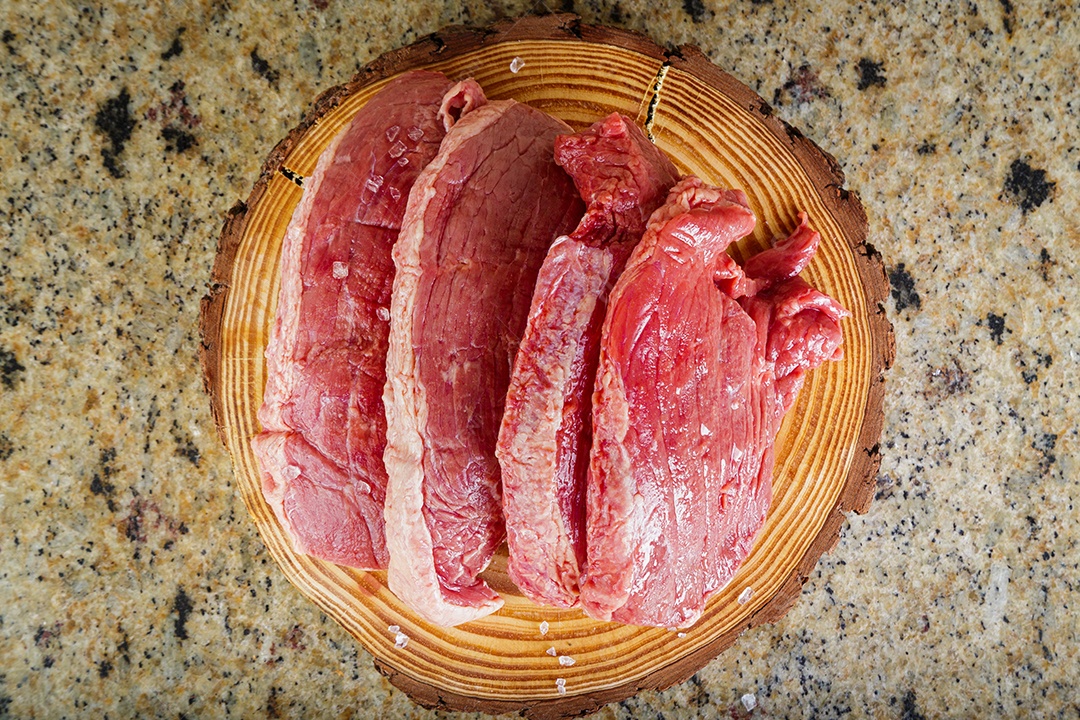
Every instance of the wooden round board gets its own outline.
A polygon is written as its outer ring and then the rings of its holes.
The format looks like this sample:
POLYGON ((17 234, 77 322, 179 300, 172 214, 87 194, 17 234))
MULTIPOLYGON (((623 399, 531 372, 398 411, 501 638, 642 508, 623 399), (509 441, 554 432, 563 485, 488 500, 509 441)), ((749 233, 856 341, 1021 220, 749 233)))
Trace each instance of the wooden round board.
POLYGON ((375 60, 350 82, 322 94, 303 122, 271 151, 248 201, 229 211, 201 318, 203 371, 218 431, 234 461, 238 488, 270 551, 290 581, 356 637, 391 681, 423 705, 491 712, 524 711, 532 718, 576 716, 648 688, 659 689, 684 680, 733 643, 746 628, 777 620, 790 608, 820 555, 834 546, 847 511, 864 512, 872 498, 882 420, 883 373, 893 358, 892 331, 881 306, 888 290, 880 258, 866 242, 866 218, 855 194, 843 189, 843 176, 834 160, 773 114, 768 105, 746 87, 714 66, 695 47, 667 51, 638 34, 583 24, 573 15, 553 15, 508 21, 485 30, 451 28, 375 60), (824 239, 804 277, 853 312, 843 325, 845 358, 811 372, 777 439, 773 505, 755 548, 732 582, 712 599, 699 623, 682 633, 593 621, 580 612, 542 608, 527 601, 507 578, 504 548, 483 577, 506 599, 504 608, 492 616, 454 628, 431 627, 404 607, 388 590, 385 572, 359 572, 297 554, 262 496, 258 469, 248 441, 259 429, 256 417, 265 382, 264 353, 278 298, 280 242, 302 190, 294 180, 310 173, 326 144, 391 77, 417 67, 438 70, 455 80, 473 76, 492 99, 515 98, 561 118, 579 130, 615 110, 637 120, 680 168, 714 184, 744 189, 759 222, 753 235, 732 252, 740 260, 794 229, 801 209, 824 239), (546 651, 553 647, 576 662, 566 667, 546 651), (405 648, 395 647, 395 624, 409 640, 405 648), (737 600, 748 588, 753 590, 748 602, 737 600))

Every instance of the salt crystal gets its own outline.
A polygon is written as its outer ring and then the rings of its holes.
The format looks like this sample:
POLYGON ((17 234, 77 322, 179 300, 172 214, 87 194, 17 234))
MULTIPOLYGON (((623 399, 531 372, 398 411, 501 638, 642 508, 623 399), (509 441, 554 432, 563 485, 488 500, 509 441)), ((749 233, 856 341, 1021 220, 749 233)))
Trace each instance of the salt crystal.
POLYGON ((711 436, 712 432, 705 424, 701 424, 700 431, 701 435, 706 437, 711 436))
POLYGON ((396 633, 400 632, 400 626, 396 625, 392 625, 388 627, 388 631, 392 633, 396 633))
POLYGON ((401 156, 397 161, 397 165, 401 167, 405 167, 409 164, 409 160, 407 156, 401 156))
POLYGON ((417 126, 409 129, 407 133, 407 137, 411 140, 415 142, 419 140, 424 136, 424 132, 422 128, 417 126))
POLYGON ((756 697, 753 693, 744 694, 741 698, 741 701, 747 711, 752 711, 756 706, 756 697))
POLYGON ((400 130, 399 126, 395 125, 387 129, 386 133, 386 137, 389 142, 394 142, 397 138, 400 130))
POLYGON ((552 645, 546 652, 549 656, 555 657, 557 654, 556 648, 552 645))
POLYGON ((565 686, 566 680, 563 678, 556 678, 556 686, 558 694, 563 695, 567 692, 565 686))
POLYGON ((754 592, 751 587, 746 587, 740 594, 737 599, 738 604, 746 604, 752 597, 754 592))
POLYGON ((512 60, 509 66, 510 71, 515 74, 519 72, 521 68, 525 66, 525 62, 521 58, 516 56, 512 60))
POLYGON ((408 148, 404 143, 399 140, 389 149, 388 153, 390 157, 395 159, 400 157, 406 152, 408 148))
POLYGON ((334 278, 341 279, 347 277, 349 272, 348 264, 340 261, 334 261, 332 267, 332 274, 334 278))
POLYGON ((401 194, 399 190, 392 186, 388 188, 388 192, 392 199, 396 201, 400 199, 401 194))
POLYGON ((300 468, 296 466, 292 465, 287 465, 284 472, 285 475, 288 480, 293 480, 300 476, 301 472, 300 468))
POLYGON ((560 666, 567 667, 574 665, 576 661, 570 656, 563 655, 558 658, 560 666))
POLYGON ((403 649, 407 646, 409 639, 404 633, 397 632, 395 636, 395 647, 399 649, 403 649))
POLYGON ((549 630, 549 622, 545 620, 539 624, 539 630, 541 635, 546 635, 549 630))
POLYGON ((684 632, 679 632, 678 634, 677 632, 677 637, 681 639, 681 638, 685 638, 687 634, 684 632))
POLYGON ((365 187, 373 193, 377 192, 381 187, 383 183, 383 177, 376 175, 365 181, 365 187))
POLYGON ((376 310, 376 314, 378 318, 384 321, 388 321, 390 318, 390 314, 388 309, 384 307, 378 307, 376 310))

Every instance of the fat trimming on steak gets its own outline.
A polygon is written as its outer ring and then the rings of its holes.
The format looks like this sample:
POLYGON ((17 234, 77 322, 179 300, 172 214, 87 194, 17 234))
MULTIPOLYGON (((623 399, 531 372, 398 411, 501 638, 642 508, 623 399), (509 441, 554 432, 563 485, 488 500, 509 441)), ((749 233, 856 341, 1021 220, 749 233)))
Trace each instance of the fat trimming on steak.
POLYGON ((587 566, 581 589, 582 605, 591 617, 639 625, 686 627, 698 619, 708 597, 725 585, 748 554, 771 502, 772 447, 784 413, 806 369, 839 355, 841 307, 794 276, 812 256, 818 238, 803 223, 793 236, 748 265, 750 277, 725 253, 727 246, 752 231, 754 219, 743 193, 706 187, 696 178, 687 178, 673 189, 666 204, 653 215, 645 235, 613 290, 603 330, 593 412, 594 436, 587 492, 587 566))
POLYGON ((554 160, 570 174, 588 208, 572 235, 559 238, 548 252, 537 279, 527 325, 514 365, 496 452, 502 469, 503 499, 509 554, 509 576, 526 595, 538 603, 568 608, 578 604, 578 577, 585 560, 584 493, 591 441, 591 396, 599 349, 599 339, 610 289, 644 230, 647 220, 679 177, 674 166, 631 121, 615 113, 581 133, 557 137, 554 160))
POLYGON ((263 429, 251 442, 262 472, 264 496, 297 550, 336 563, 367 569, 387 566, 383 514, 386 478, 382 457, 385 444, 385 419, 382 401, 393 272, 391 248, 397 237, 409 191, 418 173, 436 153, 445 131, 436 116, 451 82, 439 73, 415 72, 394 80, 370 100, 321 155, 314 173, 305 179, 303 195, 283 239, 280 295, 267 353, 267 384, 258 416, 263 429))
POLYGON ((500 100, 464 114, 447 135, 438 154, 414 185, 394 258, 396 265, 386 392, 388 442, 385 457, 389 478, 386 508, 390 590, 431 623, 454 625, 486 615, 500 607, 503 601, 479 578, 504 536, 499 469, 494 451, 513 359, 523 331, 538 270, 553 239, 575 227, 583 208, 570 178, 554 162, 552 149, 555 136, 570 130, 565 124, 523 104, 500 100))

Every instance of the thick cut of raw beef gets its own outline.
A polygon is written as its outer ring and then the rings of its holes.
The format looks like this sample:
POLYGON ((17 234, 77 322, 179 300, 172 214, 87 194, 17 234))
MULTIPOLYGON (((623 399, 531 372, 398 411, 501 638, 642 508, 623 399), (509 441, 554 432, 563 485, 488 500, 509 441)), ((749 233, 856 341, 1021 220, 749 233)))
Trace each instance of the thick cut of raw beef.
POLYGON ((371 99, 322 154, 312 175, 305 179, 304 192, 283 239, 280 295, 267 353, 267 384, 258 416, 263 429, 251 442, 262 471, 264 495, 297 550, 330 561, 364 569, 383 568, 388 563, 382 511, 387 480, 382 457, 385 444, 385 417, 382 403, 393 269, 391 255, 412 183, 435 153, 446 131, 436 116, 452 83, 440 73, 414 72, 393 81, 371 99))
POLYGON ((538 603, 562 607, 577 606, 579 574, 585 559, 584 494, 591 441, 591 396, 608 293, 645 228, 649 215, 659 206, 678 177, 675 167, 630 120, 615 113, 580 134, 559 136, 555 145, 555 161, 570 173, 588 209, 573 234, 558 239, 547 254, 537 280, 525 333, 516 357, 496 452, 502 469, 503 499, 509 554, 509 576, 526 595, 538 603))
POLYGON ((772 448, 782 418, 806 370, 840 354, 842 307, 795 277, 812 255, 818 239, 803 222, 793 236, 747 264, 750 277, 725 253, 727 246, 752 231, 754 219, 743 193, 706 187, 696 178, 686 178, 673 189, 666 204, 656 212, 612 293, 602 336, 594 399, 594 436, 587 492, 587 565, 581 589, 582 605, 591 617, 639 625, 685 627, 698 620, 708 597, 727 583, 748 554, 771 502, 772 448))
POLYGON ((525 324, 537 273, 553 240, 576 226, 583 208, 571 179, 555 164, 552 149, 556 135, 570 130, 565 124, 523 104, 499 100, 466 113, 448 133, 439 152, 414 185, 394 258, 397 270, 391 307, 392 321, 385 396, 388 418, 386 523, 390 559, 388 579, 391 590, 418 613, 439 625, 455 625, 487 614, 501 607, 502 601, 479 577, 504 537, 499 468, 494 452, 512 364, 525 324))

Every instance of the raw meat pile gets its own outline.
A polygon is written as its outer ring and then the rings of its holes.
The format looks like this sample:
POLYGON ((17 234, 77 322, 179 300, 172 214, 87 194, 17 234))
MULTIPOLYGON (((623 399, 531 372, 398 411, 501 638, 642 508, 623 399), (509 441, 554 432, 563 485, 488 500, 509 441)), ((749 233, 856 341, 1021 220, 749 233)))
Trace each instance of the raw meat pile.
POLYGON ((515 101, 488 101, 474 80, 454 84, 439 73, 417 72, 399 77, 372 98, 320 157, 284 238, 277 314, 267 350, 267 383, 253 446, 262 471, 264 495, 297 551, 360 569, 387 569, 389 587, 408 607, 435 624, 456 625, 496 612, 503 601, 480 577, 502 542, 507 541, 510 578, 538 604, 581 608, 594 618, 639 625, 686 628, 698 619, 708 598, 727 583, 748 554, 770 504, 774 438, 808 370, 841 354, 843 307, 799 278, 820 241, 803 214, 795 234, 738 266, 725 249, 752 231, 755 221, 742 191, 712 188, 677 170, 631 121, 614 113, 579 134, 555 118, 515 101))

